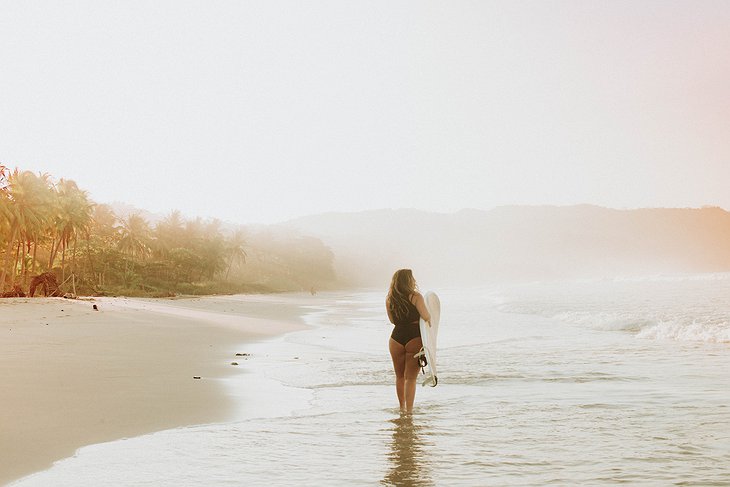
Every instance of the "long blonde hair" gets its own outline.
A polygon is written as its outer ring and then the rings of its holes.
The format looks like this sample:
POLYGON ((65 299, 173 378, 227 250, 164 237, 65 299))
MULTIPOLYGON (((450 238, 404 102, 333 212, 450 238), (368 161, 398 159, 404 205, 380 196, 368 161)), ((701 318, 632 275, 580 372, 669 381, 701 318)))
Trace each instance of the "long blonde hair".
POLYGON ((411 269, 399 269, 393 275, 387 297, 387 306, 393 318, 397 320, 406 316, 409 311, 410 298, 417 289, 417 285, 412 273, 411 269))

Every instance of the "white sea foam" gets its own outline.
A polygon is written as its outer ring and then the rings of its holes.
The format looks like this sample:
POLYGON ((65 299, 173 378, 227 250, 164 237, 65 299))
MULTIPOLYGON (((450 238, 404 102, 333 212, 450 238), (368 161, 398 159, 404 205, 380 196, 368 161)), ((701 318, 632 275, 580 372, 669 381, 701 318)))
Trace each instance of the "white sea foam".
POLYGON ((713 343, 730 343, 730 324, 726 322, 720 323, 703 323, 696 320, 691 323, 685 323, 673 321, 665 321, 643 328, 635 335, 639 338, 648 339, 671 340, 704 342, 713 343))
POLYGON ((606 280, 583 280, 550 284, 546 283, 517 286, 511 289, 512 297, 494 306, 500 312, 534 315, 587 329, 606 331, 624 331, 642 339, 716 343, 728 343, 730 316, 730 272, 709 274, 637 277, 606 280))

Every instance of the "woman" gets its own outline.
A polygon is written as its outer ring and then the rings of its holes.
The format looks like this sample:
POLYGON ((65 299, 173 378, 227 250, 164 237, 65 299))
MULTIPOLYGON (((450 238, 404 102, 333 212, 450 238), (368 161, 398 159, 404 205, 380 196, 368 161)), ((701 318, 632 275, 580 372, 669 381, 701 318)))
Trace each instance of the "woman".
POLYGON ((419 324, 421 318, 430 323, 430 315, 426 307, 423 296, 418 292, 416 282, 410 269, 399 269, 393 276, 386 300, 386 310, 391 323, 395 324, 389 343, 389 348, 392 359, 396 377, 395 382, 397 395, 401 410, 412 412, 419 369, 418 360, 413 356, 421 350, 422 346, 419 324))

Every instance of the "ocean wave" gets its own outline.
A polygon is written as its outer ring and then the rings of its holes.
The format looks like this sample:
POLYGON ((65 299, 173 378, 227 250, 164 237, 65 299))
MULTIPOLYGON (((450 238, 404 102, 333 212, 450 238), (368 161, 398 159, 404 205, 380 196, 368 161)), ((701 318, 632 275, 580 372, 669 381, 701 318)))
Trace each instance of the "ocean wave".
POLYGON ((690 341, 712 343, 730 343, 730 323, 726 322, 720 323, 705 322, 705 323, 696 320, 691 323, 685 323, 674 321, 663 321, 641 329, 637 334, 637 338, 660 340, 690 341))
POLYGON ((610 312, 580 311, 568 311, 555 314, 550 318, 563 322, 593 329, 608 331, 618 331, 637 332, 645 327, 657 323, 650 318, 636 316, 632 313, 610 312))
POLYGON ((669 318, 659 318, 652 316, 642 316, 630 313, 606 312, 580 312, 574 311, 558 313, 552 317, 562 322, 597 330, 608 331, 622 331, 632 333, 638 338, 645 339, 716 343, 730 343, 730 322, 710 316, 699 318, 690 319, 680 316, 669 318))
POLYGON ((654 316, 643 316, 630 313, 608 312, 583 312, 574 311, 558 313, 552 317, 563 322, 601 331, 621 331, 633 333, 638 338, 644 339, 684 341, 714 343, 730 343, 730 322, 712 316, 690 319, 684 316, 658 318, 654 316))
POLYGON ((538 315, 559 322, 584 328, 602 331, 617 331, 631 333, 642 339, 665 340, 713 343, 730 343, 730 321, 727 315, 720 312, 693 318, 690 311, 669 313, 630 311, 604 311, 592 310, 552 311, 545 309, 539 309, 539 305, 532 306, 523 304, 519 306, 514 305, 501 307, 503 312, 538 315))
POLYGON ((628 333, 640 339, 714 343, 730 343, 730 272, 701 274, 618 278, 610 282, 602 282, 545 286, 526 286, 516 287, 506 293, 509 297, 495 307, 498 312, 539 316, 554 322, 593 330, 628 333))

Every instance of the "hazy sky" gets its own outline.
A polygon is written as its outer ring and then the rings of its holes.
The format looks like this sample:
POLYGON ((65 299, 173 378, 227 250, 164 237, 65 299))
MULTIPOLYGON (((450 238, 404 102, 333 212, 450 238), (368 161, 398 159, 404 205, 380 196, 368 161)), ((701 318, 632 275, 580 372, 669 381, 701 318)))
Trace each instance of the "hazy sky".
POLYGON ((443 211, 511 204, 596 204, 614 207, 730 205, 730 1, 353 1, 48 1, 24 2, 0 0, 0 163, 75 180, 98 202, 123 201, 161 214, 177 208, 188 216, 215 216, 234 222, 273 222, 310 213, 406 207, 443 211))

